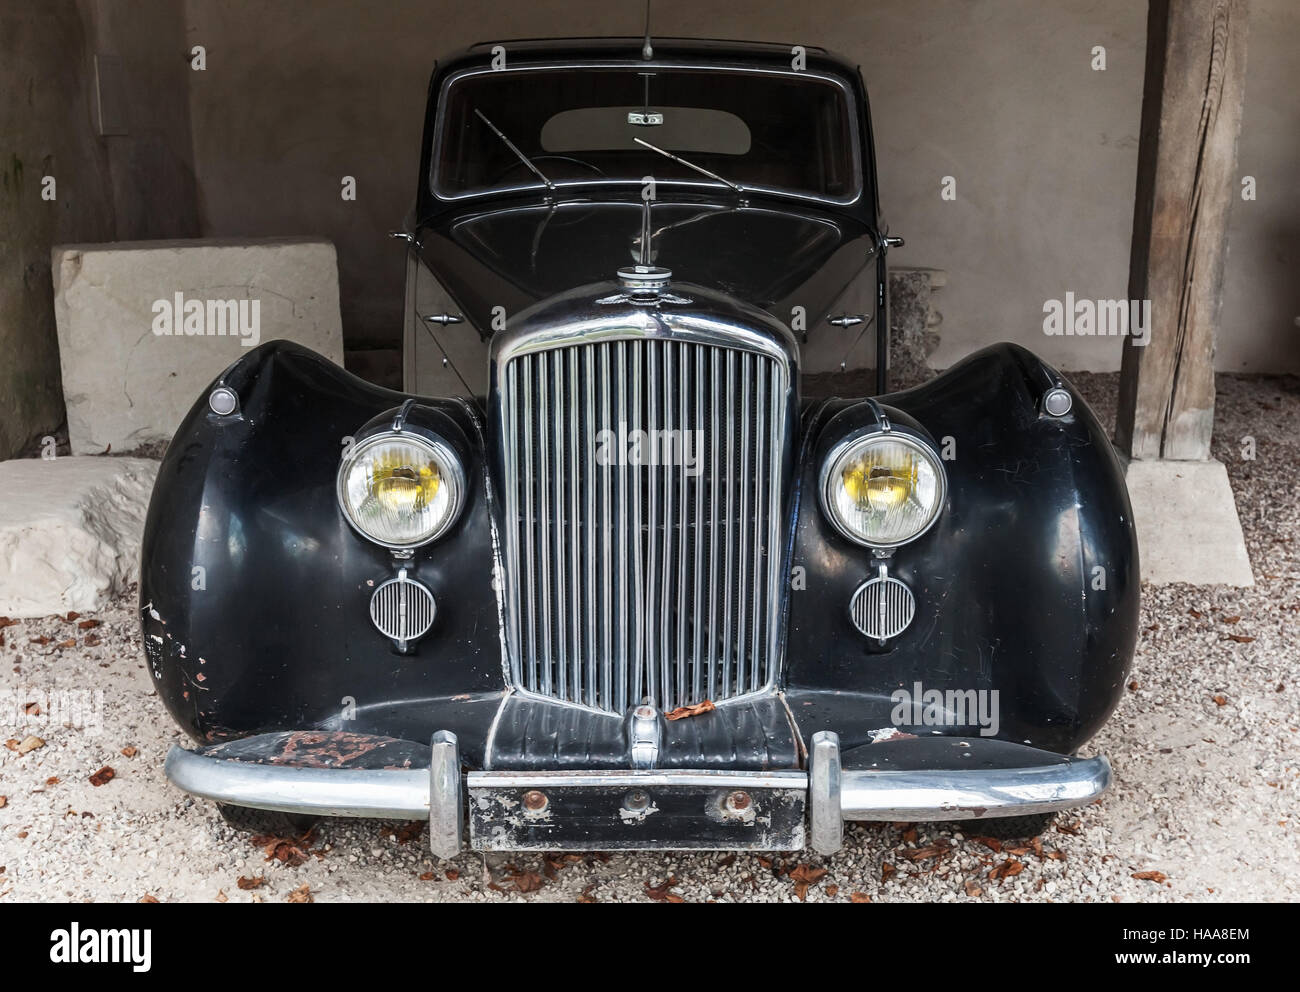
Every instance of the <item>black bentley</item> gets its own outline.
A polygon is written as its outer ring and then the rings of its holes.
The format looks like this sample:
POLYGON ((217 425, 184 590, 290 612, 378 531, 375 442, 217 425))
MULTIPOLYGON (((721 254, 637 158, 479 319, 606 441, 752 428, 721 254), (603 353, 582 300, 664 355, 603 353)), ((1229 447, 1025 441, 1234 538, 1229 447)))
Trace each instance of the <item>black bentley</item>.
POLYGON ((273 830, 315 815, 428 818, 432 850, 725 848, 836 851, 845 820, 984 820, 980 832, 1035 833, 1055 811, 1095 800, 1111 779, 1106 758, 1078 755, 1118 702, 1135 643, 1139 585, 1133 524, 1120 466, 1097 420, 1063 376, 1017 345, 991 345, 918 388, 888 393, 887 252, 896 246, 879 208, 867 95, 856 67, 817 49, 675 40, 484 44, 437 66, 431 81, 415 208, 408 225, 407 393, 374 387, 306 349, 277 340, 250 352, 215 380, 176 432, 155 487, 143 548, 141 612, 150 672, 172 715, 197 744, 169 754, 166 774, 181 789, 217 801, 231 822, 273 830), (821 335, 875 343, 876 396, 802 401, 801 360, 821 335), (844 295, 866 284, 864 313, 844 313, 844 295))

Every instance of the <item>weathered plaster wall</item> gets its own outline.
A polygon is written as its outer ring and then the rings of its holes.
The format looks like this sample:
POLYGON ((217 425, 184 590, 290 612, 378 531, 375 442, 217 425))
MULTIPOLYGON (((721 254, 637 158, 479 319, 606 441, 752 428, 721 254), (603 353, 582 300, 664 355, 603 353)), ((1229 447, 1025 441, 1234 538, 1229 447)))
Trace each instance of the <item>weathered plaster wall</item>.
POLYGON ((5 0, 0 5, 0 460, 14 454, 34 439, 57 430, 63 417, 50 268, 50 248, 57 243, 194 235, 198 233, 183 31, 183 0, 134 0, 130 5, 107 0, 42 0, 38 4, 5 0), (94 56, 96 52, 122 56, 127 135, 100 137, 97 128, 94 56), (53 176, 55 199, 42 199, 45 176, 53 176))
POLYGON ((43 431, 53 431, 63 418, 50 272, 50 245, 63 240, 103 240, 113 237, 113 214, 107 155, 91 130, 89 43, 81 13, 75 1, 0 5, 0 199, 0 459, 8 457, 43 431), (56 176, 56 201, 41 199, 43 176, 56 176))

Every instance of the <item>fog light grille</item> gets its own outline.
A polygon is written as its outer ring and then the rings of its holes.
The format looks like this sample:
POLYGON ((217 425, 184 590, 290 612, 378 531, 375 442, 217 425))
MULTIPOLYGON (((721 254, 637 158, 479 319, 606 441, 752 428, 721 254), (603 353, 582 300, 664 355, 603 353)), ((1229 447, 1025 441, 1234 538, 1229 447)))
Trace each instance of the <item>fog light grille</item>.
POLYGON ((404 568, 397 577, 384 582, 376 588, 370 603, 371 620, 379 631, 396 642, 400 650, 405 650, 407 645, 423 636, 432 626, 436 613, 436 603, 430 590, 420 583, 408 577, 404 568))
POLYGON ((909 588, 900 580, 888 576, 885 566, 881 566, 879 575, 860 586, 854 594, 850 606, 850 616, 855 627, 865 635, 883 642, 901 633, 911 622, 915 613, 915 600, 909 588))

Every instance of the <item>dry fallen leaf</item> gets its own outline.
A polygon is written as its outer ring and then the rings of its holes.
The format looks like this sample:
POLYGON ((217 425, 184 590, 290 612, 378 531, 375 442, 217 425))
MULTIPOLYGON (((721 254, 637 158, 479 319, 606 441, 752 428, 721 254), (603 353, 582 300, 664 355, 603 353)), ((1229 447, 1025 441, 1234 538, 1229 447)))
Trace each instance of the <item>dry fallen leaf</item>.
POLYGON ((456 869, 452 868, 448 868, 445 872, 446 878, 450 881, 454 881, 458 879, 461 873, 456 869))
POLYGON ((121 749, 120 753, 125 757, 132 758, 139 752, 134 746, 128 746, 121 749))
POLYGON ((1236 624, 1243 618, 1238 615, 1233 615, 1231 616, 1226 616, 1221 618, 1221 621, 1226 624, 1236 624))
POLYGON ((94 619, 88 619, 79 622, 77 625, 79 629, 86 630, 92 629, 100 626, 101 621, 94 619))
POLYGON ((253 842, 263 847, 266 861, 278 861, 290 867, 297 867, 306 862, 309 852, 304 843, 291 838, 268 836, 253 837, 253 842))
POLYGON ((86 636, 84 639, 83 644, 88 647, 92 647, 100 645, 103 641, 97 636, 92 634, 86 636))
POLYGON ((650 882, 643 883, 646 894, 651 900, 673 903, 685 903, 684 898, 669 891, 679 883, 675 876, 669 875, 665 881, 657 886, 652 886, 650 882))
POLYGON ((435 877, 435 873, 432 871, 427 871, 419 875, 419 880, 424 881, 432 881, 435 877))
POLYGON ((788 874, 795 883, 795 892, 800 901, 806 901, 806 895, 809 887, 829 872, 826 868, 815 868, 808 864, 800 864, 788 874))
POLYGON ((406 844, 420 835, 423 830, 425 825, 423 821, 410 821, 398 829, 395 834, 398 844, 406 844))
POLYGON ((977 883, 972 880, 967 880, 964 887, 966 896, 973 898, 981 897, 983 890, 977 883))
POLYGON ((89 781, 92 786, 98 787, 106 784, 115 777, 115 770, 109 766, 105 766, 89 777, 89 781))
POLYGON ((996 838, 987 836, 973 836, 968 839, 974 842, 981 844, 996 853, 1001 853, 1003 846, 1000 840, 996 838))
POLYGON ((1133 879, 1152 881, 1158 883, 1166 881, 1166 875, 1158 870, 1144 870, 1130 874, 1133 879))
POLYGON ((694 705, 679 707, 665 714, 665 720, 674 721, 714 711, 716 707, 711 700, 706 699, 702 702, 694 705))
POLYGON ((17 625, 19 621, 10 618, 6 616, 0 616, 0 629, 13 625, 17 625))
POLYGON ((598 903, 592 894, 595 887, 595 882, 584 887, 577 899, 578 903, 591 904, 598 903))
POLYGON ((515 890, 521 893, 530 893, 540 890, 546 883, 546 879, 537 873, 526 871, 518 871, 509 875, 508 880, 514 884, 515 890))
POLYGON ((1252 643, 1256 638, 1252 636, 1235 634, 1229 634, 1226 638, 1238 643, 1252 643))
POLYGON ((64 618, 67 622, 71 622, 77 620, 80 616, 79 612, 71 611, 66 614, 64 618))
POLYGON ((242 890, 250 890, 257 889, 263 886, 266 880, 264 876, 259 876, 254 878, 246 877, 241 875, 237 880, 237 887, 242 890))
POLYGON ((1017 875, 1023 871, 1024 867, 1023 863, 1013 859, 1009 859, 1002 862, 991 870, 988 877, 992 880, 998 880, 1017 875))
POLYGON ((1219 706, 1223 706, 1227 704, 1228 700, 1223 694, 1217 694, 1212 697, 1214 703, 1219 706))
POLYGON ((290 893, 285 900, 289 903, 314 903, 309 884, 304 884, 290 893))
POLYGON ((52 786, 60 783, 60 778, 56 776, 52 776, 47 778, 45 782, 45 786, 52 786))
POLYGON ((159 903, 159 900, 151 894, 146 894, 137 901, 140 903, 150 903, 155 904, 159 903))
POLYGON ((19 755, 24 755, 34 750, 44 747, 46 742, 41 738, 34 735, 30 735, 17 744, 15 749, 19 755))
POLYGON ((949 852, 949 847, 942 842, 914 849, 902 851, 902 856, 914 862, 945 855, 949 852))
POLYGON ((882 883, 887 882, 891 875, 895 873, 896 869, 893 864, 886 863, 882 864, 881 875, 881 879, 882 883))
POLYGON ((29 716, 39 716, 41 712, 41 708, 37 702, 29 702, 24 705, 24 713, 29 716))
POLYGON ((60 648, 69 648, 74 647, 78 644, 75 638, 70 638, 60 642, 56 646, 60 648))
POLYGON ((221 903, 228 903, 228 898, 222 889, 219 889, 214 901, 221 903))
POLYGON ((42 646, 49 644, 52 639, 44 635, 35 638, 31 638, 29 642, 42 646))
POLYGON ((824 889, 828 897, 834 898, 838 895, 839 887, 832 884, 827 884, 824 889))
POLYGON ((872 902, 871 898, 868 894, 860 892, 853 892, 850 896, 851 903, 858 904, 863 904, 872 902))
POLYGON ((7 804, 7 796, 0 795, 0 808, 4 808, 7 804))

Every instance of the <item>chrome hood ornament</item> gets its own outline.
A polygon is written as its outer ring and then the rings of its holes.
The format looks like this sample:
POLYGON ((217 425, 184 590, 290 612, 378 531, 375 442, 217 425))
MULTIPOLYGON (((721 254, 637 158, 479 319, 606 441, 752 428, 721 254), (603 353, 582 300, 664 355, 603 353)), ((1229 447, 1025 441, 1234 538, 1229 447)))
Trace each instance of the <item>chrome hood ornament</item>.
POLYGON ((660 266, 638 264, 621 268, 617 272, 618 280, 625 292, 595 300, 598 305, 608 305, 624 303, 651 307, 663 304, 686 305, 693 303, 691 299, 667 291, 672 275, 671 270, 660 266))

